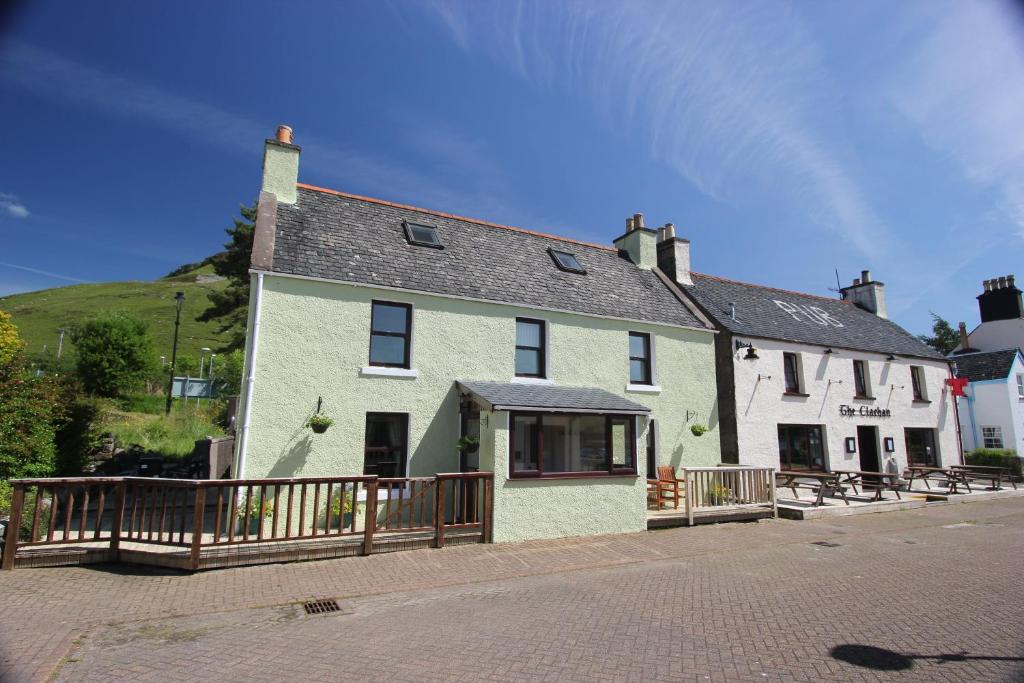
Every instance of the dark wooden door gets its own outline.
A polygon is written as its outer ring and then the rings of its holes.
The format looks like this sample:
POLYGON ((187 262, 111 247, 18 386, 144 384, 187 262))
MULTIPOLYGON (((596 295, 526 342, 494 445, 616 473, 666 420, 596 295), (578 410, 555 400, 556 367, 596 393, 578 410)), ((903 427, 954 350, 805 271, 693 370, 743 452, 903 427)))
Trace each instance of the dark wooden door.
POLYGON ((878 448, 877 428, 870 426, 858 426, 857 433, 858 448, 860 455, 860 469, 864 471, 878 472, 881 471, 878 448))

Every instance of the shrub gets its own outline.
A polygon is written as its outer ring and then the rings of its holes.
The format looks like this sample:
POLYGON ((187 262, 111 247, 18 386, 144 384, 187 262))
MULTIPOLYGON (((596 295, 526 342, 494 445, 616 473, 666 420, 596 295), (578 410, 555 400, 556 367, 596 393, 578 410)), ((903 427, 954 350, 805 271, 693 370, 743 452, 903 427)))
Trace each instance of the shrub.
POLYGON ((0 311, 0 366, 6 366, 12 363, 16 357, 20 354, 24 347, 24 343, 19 336, 17 328, 14 324, 10 315, 4 311, 0 311))
POLYGON ((213 421, 211 414, 220 409, 218 405, 200 407, 188 406, 176 406, 169 416, 108 410, 103 414, 100 426, 103 431, 113 433, 118 447, 127 449, 135 445, 148 452, 157 453, 169 458, 180 458, 190 455, 194 449, 195 441, 211 436, 220 436, 224 433, 213 421))
POLYGON ((101 448, 102 434, 99 426, 101 411, 101 406, 97 400, 81 399, 71 402, 66 409, 66 420, 57 431, 55 437, 57 449, 56 472, 57 476, 79 476, 84 474, 92 456, 101 448))
POLYGON ((76 366, 78 375, 88 393, 100 396, 114 397, 140 387, 151 374, 156 361, 152 339, 146 322, 127 313, 112 312, 103 314, 72 329, 71 340, 76 350, 76 366))
POLYGON ((1021 458, 1012 450, 986 449, 977 449, 973 451, 965 454, 965 464, 972 465, 1002 467, 1010 469, 1012 474, 1016 477, 1022 477, 1022 467, 1021 458))
POLYGON ((53 474, 56 459, 55 436, 55 427, 64 423, 64 409, 59 399, 60 385, 52 377, 33 377, 15 362, 0 368, 0 479, 24 477, 44 477, 53 474))

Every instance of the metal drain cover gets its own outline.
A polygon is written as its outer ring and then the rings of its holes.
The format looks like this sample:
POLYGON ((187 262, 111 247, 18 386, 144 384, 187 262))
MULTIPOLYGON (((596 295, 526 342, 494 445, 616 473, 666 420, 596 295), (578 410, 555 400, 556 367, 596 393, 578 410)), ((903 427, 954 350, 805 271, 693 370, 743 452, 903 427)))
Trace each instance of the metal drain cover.
POLYGON ((336 599, 323 599, 314 601, 303 603, 303 608, 308 615, 314 615, 341 611, 336 599))
POLYGON ((841 547, 841 544, 829 541, 817 541, 810 544, 823 547, 830 548, 841 547))

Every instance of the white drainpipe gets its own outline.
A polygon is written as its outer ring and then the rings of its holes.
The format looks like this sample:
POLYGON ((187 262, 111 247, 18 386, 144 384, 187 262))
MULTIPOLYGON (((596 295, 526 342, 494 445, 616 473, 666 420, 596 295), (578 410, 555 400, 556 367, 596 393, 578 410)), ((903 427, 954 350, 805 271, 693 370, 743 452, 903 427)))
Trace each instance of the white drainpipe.
POLYGON ((249 354, 246 365, 245 402, 240 429, 237 464, 237 471, 234 476, 237 480, 244 478, 246 453, 247 449, 256 370, 256 362, 259 339, 263 277, 263 272, 258 272, 253 304, 254 308, 253 324, 251 332, 252 336, 249 354))

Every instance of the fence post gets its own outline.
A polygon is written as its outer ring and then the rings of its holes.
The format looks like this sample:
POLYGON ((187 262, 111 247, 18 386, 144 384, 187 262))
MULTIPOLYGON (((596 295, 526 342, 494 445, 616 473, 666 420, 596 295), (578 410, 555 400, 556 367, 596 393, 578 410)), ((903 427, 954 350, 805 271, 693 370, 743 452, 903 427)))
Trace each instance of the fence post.
POLYGON ((683 472, 684 476, 685 498, 685 509, 689 526, 693 526, 694 521, 693 508, 693 500, 696 487, 692 485, 692 473, 684 467, 683 472))
MULTIPOLYGON (((14 483, 10 516, 6 532, 5 542, 0 570, 13 570, 19 537, 24 501, 24 484, 14 483)), ((38 506, 38 490, 36 503, 38 506)))
POLYGON ((767 472, 768 483, 773 514, 773 518, 778 518, 777 509, 776 484, 775 469, 771 468, 767 472))
POLYGON ((198 570, 200 561, 202 541, 202 536, 204 528, 205 508, 205 495, 206 489, 201 485, 197 485, 195 491, 195 496, 193 527, 190 558, 190 567, 193 571, 198 570))
POLYGON ((126 503, 126 494, 127 484, 126 480, 122 478, 117 485, 117 488, 110 540, 110 549, 114 555, 111 561, 119 561, 119 548, 121 535, 121 531, 123 524, 124 508, 126 503))
POLYGON ((483 518, 482 541, 486 543, 493 543, 493 483, 494 485, 493 475, 483 478, 483 518))
POLYGON ((366 504, 364 512, 365 517, 364 522, 364 532, 363 555, 368 555, 372 553, 373 536, 375 531, 377 519, 378 480, 374 479, 366 484, 366 504))
POLYGON ((439 475, 435 475, 435 527, 436 539, 435 548, 442 548, 444 545, 444 533, 446 509, 445 504, 445 480, 439 475))

